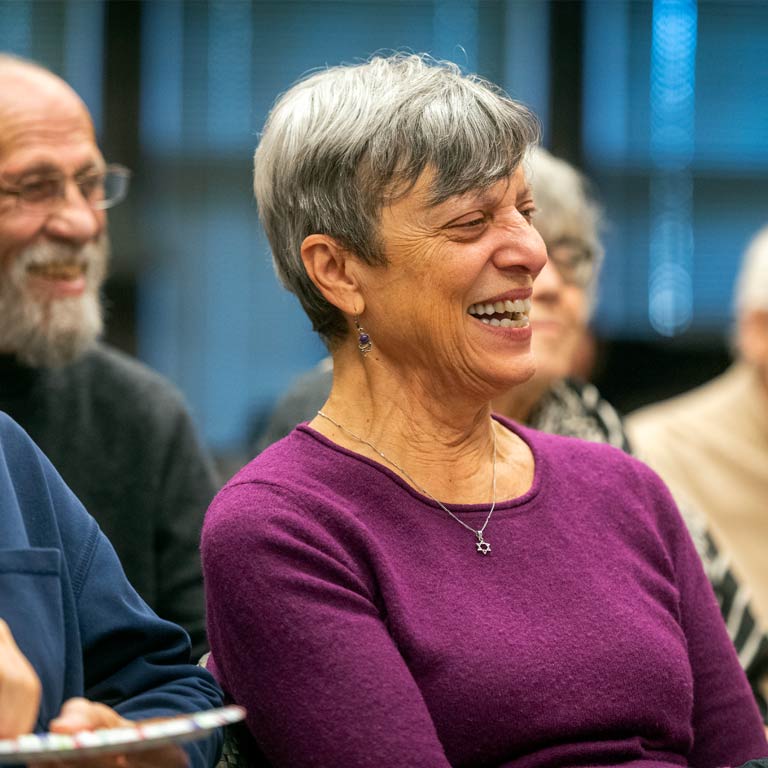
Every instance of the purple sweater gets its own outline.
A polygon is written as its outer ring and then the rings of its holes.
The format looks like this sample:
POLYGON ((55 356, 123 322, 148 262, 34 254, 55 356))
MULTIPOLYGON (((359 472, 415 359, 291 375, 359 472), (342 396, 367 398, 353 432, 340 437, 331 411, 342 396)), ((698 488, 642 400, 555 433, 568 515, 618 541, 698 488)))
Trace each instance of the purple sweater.
MULTIPOLYGON (((614 448, 544 434, 503 421, 530 445, 535 459, 534 483, 524 496, 498 504, 486 532, 492 554, 478 555, 472 534, 384 466, 342 448, 304 425, 257 457, 225 486, 208 511, 202 542, 213 672, 230 696, 249 710, 248 725, 269 765, 280 767, 378 768, 468 766, 558 767, 571 766, 734 766, 768 753, 761 721, 691 541, 664 485, 648 468, 614 448)), ((454 506, 474 527, 481 525, 488 505, 454 506)))

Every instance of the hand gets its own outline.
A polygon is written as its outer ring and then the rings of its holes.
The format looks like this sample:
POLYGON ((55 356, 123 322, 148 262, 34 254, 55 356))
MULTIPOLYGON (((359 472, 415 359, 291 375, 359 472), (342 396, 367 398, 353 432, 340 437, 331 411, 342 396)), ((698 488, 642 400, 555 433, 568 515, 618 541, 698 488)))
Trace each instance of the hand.
POLYGON ((0 619, 0 738, 12 738, 32 731, 38 717, 41 694, 41 684, 32 666, 19 649, 6 622, 0 619))
MULTIPOLYGON (((49 723, 50 732, 68 734, 105 728, 122 727, 135 727, 137 723, 122 717, 114 710, 106 705, 81 698, 73 698, 65 702, 58 716, 49 723)), ((186 753, 178 746, 172 745, 151 750, 145 750, 118 755, 95 756, 86 759, 76 757, 78 768, 188 768, 189 763, 186 753)), ((64 768, 73 764, 66 760, 37 763, 29 768, 64 768)))

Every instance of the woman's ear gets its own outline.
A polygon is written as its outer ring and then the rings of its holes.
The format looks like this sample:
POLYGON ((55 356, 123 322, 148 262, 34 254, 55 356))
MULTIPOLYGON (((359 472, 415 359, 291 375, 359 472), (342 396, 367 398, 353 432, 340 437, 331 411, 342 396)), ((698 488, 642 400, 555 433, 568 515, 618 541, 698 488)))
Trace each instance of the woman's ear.
POLYGON ((356 257, 343 247, 332 237, 320 234, 313 234, 304 239, 301 246, 301 257, 308 275, 327 301, 347 314, 355 314, 363 311, 365 304, 361 296, 354 266, 357 261, 356 257))

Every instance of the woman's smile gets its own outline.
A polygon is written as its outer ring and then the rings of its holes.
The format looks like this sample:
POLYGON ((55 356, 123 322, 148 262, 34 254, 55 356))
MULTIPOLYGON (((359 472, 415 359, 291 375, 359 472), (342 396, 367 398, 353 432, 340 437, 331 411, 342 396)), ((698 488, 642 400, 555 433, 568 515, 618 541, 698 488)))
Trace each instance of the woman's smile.
POLYGON ((525 328, 529 326, 529 315, 531 308, 531 298, 515 299, 503 299, 489 300, 472 304, 467 311, 469 315, 483 323, 492 327, 513 328, 525 328))

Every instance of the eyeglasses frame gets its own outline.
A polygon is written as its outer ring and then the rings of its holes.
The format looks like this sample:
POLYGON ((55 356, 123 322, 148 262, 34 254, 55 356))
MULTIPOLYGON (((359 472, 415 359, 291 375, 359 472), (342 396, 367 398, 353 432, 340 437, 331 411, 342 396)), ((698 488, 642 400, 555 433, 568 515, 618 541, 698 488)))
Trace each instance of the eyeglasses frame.
POLYGON ((109 175, 122 180, 123 186, 121 194, 112 199, 106 199, 99 201, 91 202, 83 192, 78 181, 77 177, 65 174, 59 171, 41 174, 59 178, 64 181, 60 188, 59 194, 44 202, 35 203, 24 199, 18 185, 3 183, 3 176, 0 172, 0 194, 16 197, 17 205, 25 209, 53 210, 66 199, 66 183, 70 181, 74 182, 81 197, 92 210, 105 210, 115 207, 127 197, 132 171, 125 166, 117 163, 110 163, 98 172, 105 180, 109 175))

